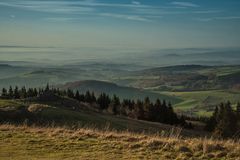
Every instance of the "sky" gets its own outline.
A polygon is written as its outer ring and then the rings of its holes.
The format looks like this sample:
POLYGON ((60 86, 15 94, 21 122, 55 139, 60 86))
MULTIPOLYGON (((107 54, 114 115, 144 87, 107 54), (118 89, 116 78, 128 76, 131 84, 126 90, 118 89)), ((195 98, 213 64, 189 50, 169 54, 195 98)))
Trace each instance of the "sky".
POLYGON ((38 50, 38 52, 47 48, 56 52, 62 47, 65 51, 69 49, 73 52, 77 51, 86 53, 91 52, 102 53, 116 51, 142 50, 153 50, 171 48, 201 48, 218 47, 222 48, 235 47, 240 47, 240 0, 0 0, 0 54, 8 52, 14 52, 15 49, 24 51, 29 50, 38 50))

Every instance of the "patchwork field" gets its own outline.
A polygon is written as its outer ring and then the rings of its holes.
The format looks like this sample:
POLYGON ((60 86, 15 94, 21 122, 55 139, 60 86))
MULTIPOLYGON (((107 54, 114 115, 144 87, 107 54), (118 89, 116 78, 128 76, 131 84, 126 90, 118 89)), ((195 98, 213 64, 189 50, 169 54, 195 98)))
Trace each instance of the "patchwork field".
POLYGON ((175 96, 183 100, 183 102, 176 104, 175 107, 176 110, 185 112, 192 115, 206 116, 210 116, 216 105, 217 105, 222 102, 225 102, 230 101, 233 105, 234 107, 240 100, 240 92, 238 91, 224 90, 215 90, 211 91, 202 91, 182 92, 161 92, 162 94, 166 94, 170 96, 175 96))

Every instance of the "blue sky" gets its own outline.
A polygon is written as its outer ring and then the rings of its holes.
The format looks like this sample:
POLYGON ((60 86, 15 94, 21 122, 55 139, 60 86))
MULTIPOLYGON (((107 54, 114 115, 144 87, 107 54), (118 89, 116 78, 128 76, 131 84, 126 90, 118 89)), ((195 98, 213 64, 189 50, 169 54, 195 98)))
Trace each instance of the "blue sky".
POLYGON ((133 49, 144 50, 150 50, 166 48, 175 48, 236 47, 240 47, 240 0, 131 0, 49 0, 0 0, 0 45, 40 47, 86 48, 95 48, 96 53, 99 48, 113 50, 129 50, 133 49))

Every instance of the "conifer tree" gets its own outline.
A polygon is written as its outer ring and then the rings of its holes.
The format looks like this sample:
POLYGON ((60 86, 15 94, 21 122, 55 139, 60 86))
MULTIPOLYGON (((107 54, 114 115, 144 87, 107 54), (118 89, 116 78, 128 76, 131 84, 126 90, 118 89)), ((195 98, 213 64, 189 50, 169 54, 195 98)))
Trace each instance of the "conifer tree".
POLYGON ((97 100, 97 104, 99 104, 101 110, 106 109, 107 109, 111 101, 109 97, 109 96, 104 93, 101 93, 97 100))
POLYGON ((19 99, 20 97, 20 95, 17 85, 14 90, 13 96, 15 99, 19 99))
POLYGON ((91 95, 91 102, 94 103, 96 102, 96 98, 94 92, 92 92, 91 95))
POLYGON ((85 95, 85 101, 89 103, 92 103, 92 99, 90 91, 87 91, 85 95))
POLYGON ((80 95, 78 90, 77 90, 75 95, 74 98, 79 101, 80 101, 80 95))
POLYGON ((217 124, 215 128, 214 133, 216 136, 225 138, 233 136, 236 133, 237 129, 237 119, 231 106, 230 102, 227 103, 223 105, 225 106, 221 107, 220 108, 217 121, 217 124))
POLYGON ((8 94, 9 98, 13 98, 13 93, 14 95, 13 90, 11 85, 9 88, 8 94))
POLYGON ((22 87, 21 92, 20 90, 20 94, 21 98, 27 98, 27 92, 25 87, 22 87))
POLYGON ((45 90, 45 92, 51 91, 50 90, 49 84, 47 84, 45 90))
POLYGON ((67 96, 70 98, 74 98, 74 94, 72 90, 70 89, 68 89, 67 92, 67 96))
POLYGON ((110 106, 112 107, 112 111, 114 115, 118 114, 118 110, 120 105, 120 99, 115 95, 114 95, 111 102, 110 106))
POLYGON ((136 118, 139 119, 143 120, 144 118, 144 114, 143 103, 139 100, 138 99, 134 107, 136 118))
POLYGON ((7 90, 4 88, 2 88, 2 91, 1 96, 3 97, 7 97, 7 90))

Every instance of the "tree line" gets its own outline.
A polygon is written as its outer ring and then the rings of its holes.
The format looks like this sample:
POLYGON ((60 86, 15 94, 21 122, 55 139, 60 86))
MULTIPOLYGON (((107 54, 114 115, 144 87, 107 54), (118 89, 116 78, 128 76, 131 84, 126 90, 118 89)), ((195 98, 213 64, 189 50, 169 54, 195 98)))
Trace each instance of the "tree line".
POLYGON ((214 136, 224 138, 239 138, 240 136, 240 103, 237 104, 236 109, 233 109, 233 108, 230 102, 226 102, 228 103, 222 103, 217 106, 216 106, 215 110, 213 114, 210 118, 207 123, 206 128, 208 131, 212 131, 214 136))
POLYGON ((17 86, 14 88, 10 86, 9 89, 2 88, 1 97, 9 99, 24 99, 28 98, 37 97, 45 93, 49 93, 50 92, 56 95, 71 98, 79 101, 80 102, 92 104, 97 104, 100 111, 104 111, 110 113, 114 115, 119 115, 137 119, 163 123, 167 124, 176 125, 180 125, 185 127, 192 128, 191 122, 187 124, 183 116, 178 116, 174 111, 172 106, 170 102, 168 103, 164 100, 157 99, 154 103, 150 101, 150 97, 147 97, 143 100, 137 100, 125 99, 121 100, 117 95, 110 96, 106 93, 102 93, 98 96, 95 96, 94 92, 87 91, 87 92, 83 94, 78 91, 74 91, 70 89, 65 90, 61 90, 56 88, 51 87, 50 88, 48 84, 45 88, 30 88, 26 89, 26 87, 19 88, 17 86))

